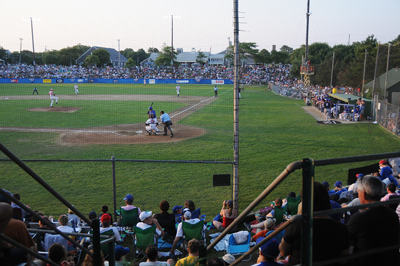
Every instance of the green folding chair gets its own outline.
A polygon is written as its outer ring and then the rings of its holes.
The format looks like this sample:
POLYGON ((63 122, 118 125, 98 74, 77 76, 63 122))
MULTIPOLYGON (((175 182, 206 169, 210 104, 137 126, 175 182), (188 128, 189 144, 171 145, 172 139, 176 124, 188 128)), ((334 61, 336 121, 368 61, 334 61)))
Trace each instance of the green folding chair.
POLYGON ((182 246, 181 244, 182 249, 182 253, 183 253, 185 257, 187 254, 187 250, 188 242, 193 239, 196 239, 200 241, 203 241, 204 245, 206 244, 206 240, 204 236, 203 230, 204 224, 203 220, 195 224, 193 224, 183 221, 185 222, 182 222, 183 235, 182 246))
POLYGON ((277 225, 287 220, 284 219, 284 215, 286 215, 287 211, 287 205, 288 207, 287 203, 284 207, 274 207, 274 215, 276 220, 275 224, 277 224, 277 225))
MULTIPOLYGON (((104 256, 104 258, 108 257, 108 255, 115 251, 115 242, 111 242, 111 245, 110 243, 104 244, 101 245, 101 250, 104 256), (110 249, 114 249, 114 251, 112 250, 110 249)), ((110 230, 105 231, 99 234, 102 235, 109 236, 109 238, 112 237, 114 237, 114 233, 112 229, 110 227, 110 230)), ((106 239, 101 238, 101 241, 106 239)))
POLYGON ((135 228, 138 221, 138 208, 135 208, 131 210, 126 210, 121 207, 120 208, 119 213, 121 218, 120 221, 120 225, 122 229, 123 232, 127 235, 132 235, 133 237, 134 232, 134 228, 135 228))
POLYGON ((138 249, 139 253, 137 256, 144 255, 144 257, 139 261, 141 262, 145 257, 146 259, 145 252, 146 248, 150 245, 154 245, 157 246, 156 243, 157 243, 156 236, 156 226, 152 226, 144 230, 138 227, 135 227, 134 229, 136 237, 136 240, 134 244, 134 258, 136 258, 136 249, 137 251, 138 249))
POLYGON ((298 195, 296 198, 292 197, 287 197, 287 213, 291 215, 296 215, 298 211, 298 206, 301 201, 301 195, 298 195))

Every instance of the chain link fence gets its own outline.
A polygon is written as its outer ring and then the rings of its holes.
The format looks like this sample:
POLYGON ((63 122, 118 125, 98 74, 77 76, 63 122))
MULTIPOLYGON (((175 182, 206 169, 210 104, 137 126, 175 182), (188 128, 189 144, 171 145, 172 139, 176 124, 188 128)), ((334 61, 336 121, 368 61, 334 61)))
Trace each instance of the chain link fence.
POLYGON ((375 103, 376 116, 376 120, 380 125, 398 136, 400 136, 400 124, 399 117, 400 109, 398 105, 393 105, 389 103, 386 99, 382 100, 378 99, 378 96, 374 96, 376 105, 375 103))
MULTIPOLYGON (((102 206, 107 204, 110 213, 114 213, 114 188, 113 184, 115 181, 115 193, 116 209, 125 205, 124 198, 126 194, 132 194, 134 198, 133 205, 138 207, 142 210, 150 210, 154 213, 160 213, 159 205, 162 200, 167 200, 170 205, 170 213, 174 205, 184 205, 185 200, 193 200, 196 206, 201 208, 201 213, 207 215, 207 220, 211 220, 219 212, 224 200, 232 199, 232 179, 233 163, 216 161, 155 161, 133 160, 22 160, 29 167, 62 196, 84 214, 94 211, 99 214, 102 206), (213 178, 214 174, 231 174, 231 186, 213 186, 213 178)), ((0 173, 3 177, 2 188, 21 195, 21 201, 35 210, 41 211, 47 216, 53 215, 57 220, 59 215, 67 212, 67 208, 23 170, 11 160, 3 159, 0 163, 0 173)))

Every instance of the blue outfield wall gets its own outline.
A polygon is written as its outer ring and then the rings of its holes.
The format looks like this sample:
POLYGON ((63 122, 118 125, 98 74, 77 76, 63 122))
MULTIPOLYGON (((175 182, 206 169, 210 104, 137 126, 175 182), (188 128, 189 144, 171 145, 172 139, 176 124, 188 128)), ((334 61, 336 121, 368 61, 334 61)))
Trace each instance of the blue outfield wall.
MULTIPOLYGON (((45 84, 78 83, 110 83, 133 84, 144 84, 144 79, 106 79, 94 78, 96 79, 86 78, 81 79, 79 78, 54 78, 50 79, 34 78, 8 79, 10 78, 0 78, 0 83, 9 83, 38 84, 45 84)), ((177 79, 146 79, 146 84, 199 84, 232 85, 233 81, 229 79, 185 79, 181 80, 177 79)))

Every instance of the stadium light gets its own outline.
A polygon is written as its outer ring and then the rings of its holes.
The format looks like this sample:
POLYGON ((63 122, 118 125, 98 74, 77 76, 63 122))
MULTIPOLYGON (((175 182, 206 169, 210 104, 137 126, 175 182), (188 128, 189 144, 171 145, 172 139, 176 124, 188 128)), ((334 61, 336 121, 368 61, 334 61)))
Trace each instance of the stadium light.
POLYGON ((168 16, 164 16, 164 18, 169 18, 167 19, 171 18, 171 68, 173 65, 173 57, 174 59, 173 50, 173 19, 176 18, 181 18, 181 16, 177 16, 172 15, 168 16))
POLYGON ((35 70, 35 58, 34 43, 33 27, 33 21, 40 21, 40 19, 39 18, 35 18, 31 17, 29 18, 25 18, 22 20, 30 20, 31 22, 31 27, 32 41, 33 57, 33 64, 35 70))

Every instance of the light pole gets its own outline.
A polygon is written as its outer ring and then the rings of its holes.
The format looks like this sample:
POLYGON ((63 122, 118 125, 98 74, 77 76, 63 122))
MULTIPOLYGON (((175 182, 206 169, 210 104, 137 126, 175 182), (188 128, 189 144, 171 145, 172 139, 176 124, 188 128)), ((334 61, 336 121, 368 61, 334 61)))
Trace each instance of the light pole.
POLYGON ((118 69, 120 69, 120 39, 118 39, 118 69))
POLYGON ((31 26, 32 40, 33 56, 33 64, 35 70, 35 55, 34 46, 34 42, 33 27, 33 21, 32 17, 30 18, 31 22, 31 26))
POLYGON ((21 65, 21 60, 22 46, 22 40, 24 39, 20 38, 19 37, 20 41, 20 48, 19 61, 19 65, 21 65))
MULTIPOLYGON (((164 18, 168 18, 171 17, 171 68, 173 65, 174 54, 173 51, 173 23, 174 15, 170 15, 172 16, 164 16, 164 18)), ((175 16, 175 18, 180 18, 180 16, 175 16)))

